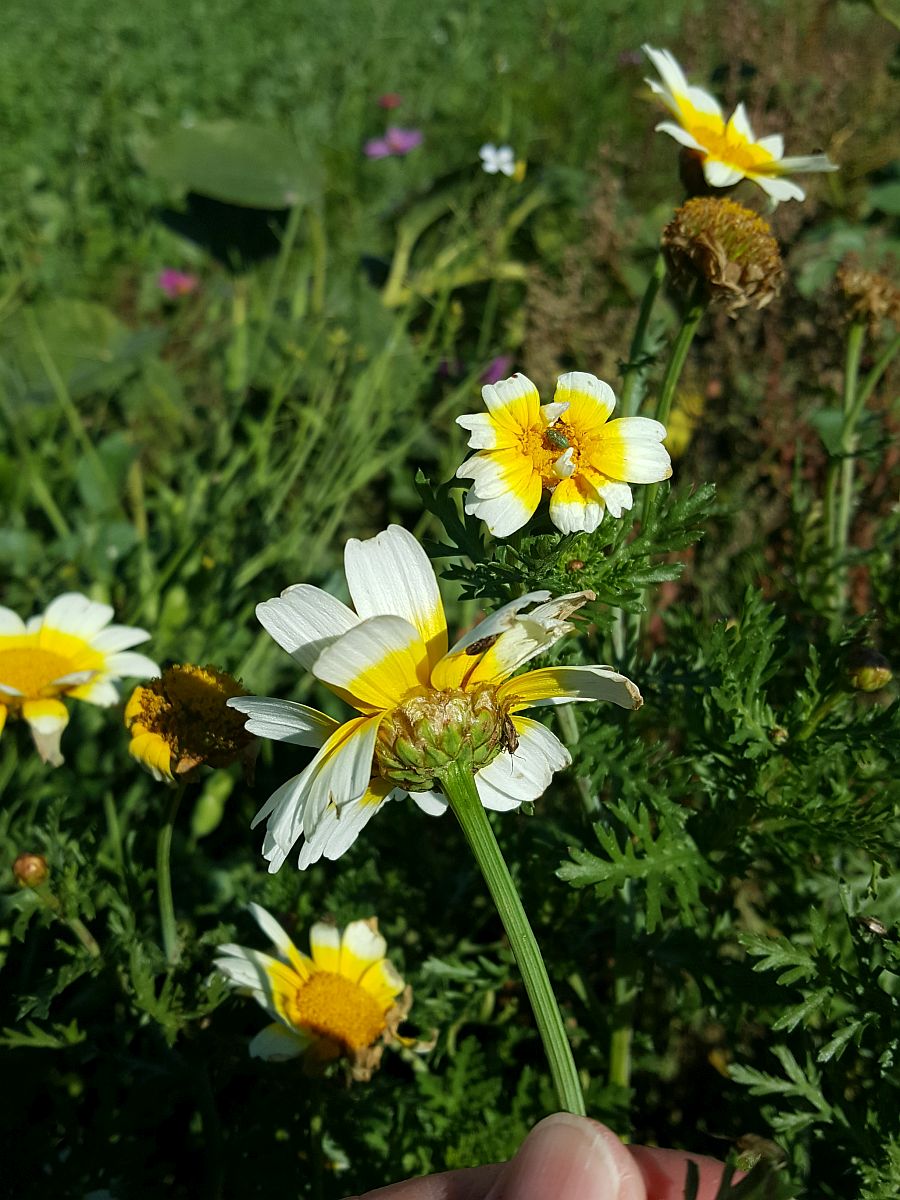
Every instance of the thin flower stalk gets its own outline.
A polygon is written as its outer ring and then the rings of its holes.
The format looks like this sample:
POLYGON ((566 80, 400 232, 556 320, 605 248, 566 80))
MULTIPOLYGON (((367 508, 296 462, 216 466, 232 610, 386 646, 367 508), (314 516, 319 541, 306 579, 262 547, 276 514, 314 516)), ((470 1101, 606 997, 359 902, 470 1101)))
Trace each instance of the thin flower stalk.
POLYGON ((159 831, 157 842, 156 868, 158 900, 163 945, 166 961, 170 967, 176 965, 180 957, 180 946, 177 933, 171 878, 171 845, 174 826, 187 783, 181 782, 172 789, 163 822, 159 831))
POLYGON ((472 773, 454 761, 440 776, 442 788, 475 856, 507 934, 513 954, 519 967, 543 1043, 561 1110, 578 1115, 586 1115, 582 1089, 559 1009, 540 950, 517 891, 478 794, 472 773))
POLYGON ((661 251, 657 256, 643 296, 629 352, 629 359, 624 369, 621 397, 622 417, 633 417, 639 413, 644 389, 643 385, 650 362, 645 347, 650 320, 655 303, 665 277, 666 269, 664 256, 661 251))

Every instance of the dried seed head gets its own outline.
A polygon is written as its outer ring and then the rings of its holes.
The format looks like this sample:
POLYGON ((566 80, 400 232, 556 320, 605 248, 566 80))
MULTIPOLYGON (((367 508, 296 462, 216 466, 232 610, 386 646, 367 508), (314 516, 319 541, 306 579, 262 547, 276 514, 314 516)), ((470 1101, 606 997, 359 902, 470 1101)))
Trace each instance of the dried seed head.
POLYGON ((762 217, 732 200, 700 196, 688 201, 676 211, 673 219, 663 230, 662 246, 671 280, 677 290, 690 297, 698 284, 707 301, 734 316, 743 307, 762 308, 772 300, 781 287, 784 271, 777 243, 768 224, 762 217))
POLYGON ((135 688, 125 708, 125 723, 131 735, 130 753, 161 779, 186 778, 203 764, 216 768, 224 767, 240 758, 247 762, 255 748, 254 737, 245 730, 245 715, 227 706, 228 698, 247 694, 242 686, 230 675, 213 667, 187 664, 167 667, 159 678, 135 688))
POLYGON ((865 322, 872 337, 879 334, 882 321, 887 319, 900 329, 900 288, 886 275, 864 269, 856 255, 848 255, 841 264, 835 276, 835 284, 849 321, 865 322))
POLYGON ((471 690, 455 689, 432 691, 414 697, 388 714, 380 725, 375 746, 375 760, 381 776, 393 784, 409 791, 427 791, 432 789, 440 772, 452 762, 461 762, 474 772, 489 764, 503 749, 515 749, 515 731, 504 707, 497 702, 495 688, 491 685, 482 685, 471 690))

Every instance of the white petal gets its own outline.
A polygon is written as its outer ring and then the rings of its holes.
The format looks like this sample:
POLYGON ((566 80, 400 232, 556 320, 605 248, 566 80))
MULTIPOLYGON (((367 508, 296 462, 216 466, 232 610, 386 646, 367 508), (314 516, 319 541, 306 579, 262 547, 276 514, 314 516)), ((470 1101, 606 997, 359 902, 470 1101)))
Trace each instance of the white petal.
POLYGON ((12 610, 6 607, 0 606, 0 636, 8 636, 19 635, 25 632, 26 628, 25 624, 19 616, 12 610))
POLYGON ((774 160, 782 160, 784 152, 784 140, 781 134, 776 133, 771 135, 764 136, 758 140, 757 145, 766 152, 772 155, 774 160))
POLYGON ((735 168, 730 164, 707 157, 703 163, 703 168, 705 179, 710 186, 719 188, 726 187, 738 182, 745 176, 744 172, 735 168))
POLYGON ((526 594, 502 606, 462 636, 449 651, 448 657, 458 654, 473 643, 498 635, 516 624, 520 611, 530 605, 549 600, 551 593, 546 590, 538 590, 526 594))
POLYGON ((739 135, 739 137, 751 143, 756 143, 755 135, 749 120, 745 105, 742 101, 736 107, 728 123, 728 127, 739 135))
POLYGON ((505 811, 518 807, 522 802, 536 799, 546 790, 555 771, 565 768, 572 762, 569 753, 555 735, 539 722, 518 717, 513 719, 519 741, 514 753, 503 752, 476 774, 476 785, 484 807, 498 811, 505 811))
POLYGON ((497 413, 514 406, 514 411, 519 411, 516 402, 532 396, 537 397, 537 389, 530 379, 522 373, 517 373, 494 384, 487 384, 482 387, 482 398, 489 411, 497 413))
POLYGON ((574 461, 574 447, 569 447, 556 461, 553 466, 553 473, 560 479, 567 479, 574 475, 576 469, 574 461))
POLYGON ((566 534, 581 532, 593 533, 601 524, 605 510, 605 506, 589 481, 582 477, 578 482, 585 486, 558 486, 552 494, 549 509, 550 518, 559 530, 566 534))
POLYGON ((614 481, 595 484, 598 494, 604 502, 612 518, 620 518, 624 511, 629 511, 633 506, 633 494, 628 484, 614 481))
POLYGON ((472 675, 472 680, 489 679, 494 682, 506 678, 575 628, 567 619, 595 596, 589 590, 561 596, 544 602, 530 612, 520 617, 516 624, 499 638, 483 655, 472 675))
POLYGON ((838 165, 834 163, 825 154, 819 154, 808 156, 796 156, 784 158, 779 163, 780 170, 787 172, 799 172, 803 173, 816 172, 833 172, 840 169, 838 165))
POLYGON ((747 176, 757 183, 775 202, 791 200, 803 201, 806 192, 792 181, 778 176, 758 173, 747 176))
POLYGON ((322 650, 358 623, 358 618, 348 607, 324 591, 306 584, 300 584, 285 590, 280 596, 257 605, 256 613, 260 622, 273 639, 308 671, 322 650))
POLYGON ((49 686, 53 688, 58 688, 77 687, 87 683, 98 675, 98 671, 94 670, 81 670, 72 672, 54 679, 49 686))
POLYGON ((277 870, 302 833, 311 835, 329 804, 337 803, 343 805, 364 794, 369 784, 375 737, 380 722, 379 718, 351 720, 338 728, 303 772, 289 780, 277 790, 255 816, 251 828, 268 818, 262 853, 269 862, 270 873, 277 870))
POLYGON ((461 415, 456 418, 456 423, 470 432, 468 446, 473 449, 492 449, 496 447, 498 442, 497 428, 489 414, 483 413, 461 415))
POLYGON ((513 492, 507 491, 492 498, 483 499, 472 490, 468 492, 465 501, 465 512, 485 522, 491 535, 497 538, 506 538, 526 524, 535 510, 525 503, 513 492))
POLYGON ((65 593, 52 601, 43 614, 42 625, 57 630, 73 634, 90 641, 105 626, 109 624, 114 614, 112 607, 92 601, 86 596, 80 593, 65 593))
POLYGON ((553 402, 541 406, 540 411, 541 417, 544 423, 549 429, 570 407, 570 403, 567 400, 566 402, 553 402))
POLYGON ((321 816, 312 835, 306 840, 301 850, 298 866, 302 870, 324 857, 333 861, 342 856, 350 847, 373 816, 395 795, 392 791, 385 797, 372 801, 364 797, 339 808, 332 804, 321 816))
POLYGON ((555 397, 561 397, 571 410, 570 416, 577 421, 584 415, 590 414, 589 419, 593 424, 602 425, 614 411, 616 404, 615 393, 609 384, 590 373, 575 371, 558 376, 555 397))
POLYGON ((655 126, 655 131, 666 133, 683 146, 705 153, 705 147, 692 135, 685 130, 680 126, 672 122, 661 122, 655 126))
POLYGON ((105 665, 105 671, 110 675, 117 677, 155 678, 160 676, 162 670, 158 664, 145 655, 131 651, 123 651, 108 656, 105 665))
POLYGON ((78 689, 77 698, 100 707, 110 707, 119 703, 121 696, 120 691, 116 684, 104 674, 78 689))
POLYGON ((427 791, 423 792, 413 792, 407 793, 424 814, 431 816, 442 816, 448 810, 448 802, 442 794, 435 791, 427 791))
POLYGON ((643 702, 638 688, 633 682, 610 667, 597 665, 576 667, 552 667, 535 670, 506 681, 498 691, 498 699, 511 704, 514 710, 531 707, 563 704, 582 701, 608 701, 630 710, 638 709, 643 702))
POLYGON ((285 960, 289 960, 296 951, 293 941, 275 918, 266 910, 254 902, 250 902, 248 908, 262 931, 285 960))
POLYGON ((249 1056, 266 1061, 286 1061, 302 1055, 310 1045, 311 1039, 288 1027, 279 1021, 271 1024, 259 1032, 249 1043, 249 1056))
POLYGON ((217 947, 217 956, 213 965, 233 987, 249 990, 258 1003, 275 1016, 275 1010, 271 1000, 272 990, 267 968, 278 961, 265 953, 233 944, 224 944, 217 947))
POLYGON ((403 702, 411 692, 428 684, 429 667, 426 648, 417 630, 404 618, 386 615, 367 618, 339 638, 319 655, 312 667, 313 674, 321 681, 348 694, 355 706, 373 711, 390 709, 403 702))
POLYGON ((305 705, 275 698, 252 696, 231 697, 227 702, 227 706, 249 716, 244 728, 253 735, 281 742, 298 745, 320 747, 338 726, 338 722, 322 713, 305 705))
POLYGON ((359 618, 395 616, 406 621, 418 631, 435 662, 447 649, 446 621, 435 573, 427 554, 412 534, 398 525, 393 526, 366 541, 350 539, 345 546, 344 564, 349 591, 359 618))
POLYGON ((91 640, 91 644, 95 649, 108 653, 115 653, 129 649, 148 640, 152 634, 140 628, 120 625, 110 625, 95 635, 91 640))
POLYGON ((19 697, 23 695, 21 691, 10 685, 6 684, 0 683, 0 695, 4 695, 12 697, 19 697))

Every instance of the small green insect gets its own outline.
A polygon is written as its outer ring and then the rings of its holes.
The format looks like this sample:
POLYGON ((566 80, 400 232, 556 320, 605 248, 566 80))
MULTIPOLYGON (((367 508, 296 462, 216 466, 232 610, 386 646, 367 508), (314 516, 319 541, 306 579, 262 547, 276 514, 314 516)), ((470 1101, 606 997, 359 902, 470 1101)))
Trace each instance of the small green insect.
POLYGON ((551 445, 560 450, 565 450, 570 447, 570 443, 563 433, 553 428, 548 428, 546 432, 546 439, 551 445))

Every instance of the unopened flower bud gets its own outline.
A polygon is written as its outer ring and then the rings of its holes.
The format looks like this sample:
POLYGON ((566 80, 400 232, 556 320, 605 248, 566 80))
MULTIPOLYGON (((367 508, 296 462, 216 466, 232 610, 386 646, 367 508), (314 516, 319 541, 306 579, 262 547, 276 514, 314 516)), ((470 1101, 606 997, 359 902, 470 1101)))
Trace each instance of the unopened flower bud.
POLYGON ((851 651, 846 660, 846 673, 849 684, 853 689, 868 693, 879 691, 890 683, 892 676, 890 664, 885 657, 873 649, 866 647, 858 647, 851 651))
POLYGON ((409 791, 427 791, 432 789, 440 772, 454 762, 462 763, 474 772, 485 766, 503 750, 515 748, 515 732, 507 713, 496 700, 496 689, 490 684, 472 690, 448 689, 415 696, 389 714, 380 724, 375 747, 375 759, 381 776, 393 784, 409 791))
POLYGON ((17 856, 12 867, 14 875, 20 887, 36 888, 43 884, 49 877, 49 867, 46 859, 43 855, 25 852, 17 856))
POLYGON ((748 306, 761 310, 779 292, 783 279, 783 265, 778 245, 767 222, 756 213, 729 199, 697 197, 682 205, 662 233, 662 247, 671 281, 676 288, 687 296, 694 296, 697 286, 710 304, 722 308, 731 316, 748 306))

